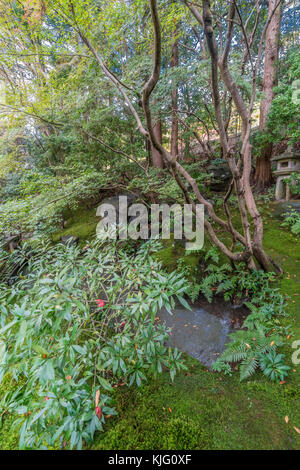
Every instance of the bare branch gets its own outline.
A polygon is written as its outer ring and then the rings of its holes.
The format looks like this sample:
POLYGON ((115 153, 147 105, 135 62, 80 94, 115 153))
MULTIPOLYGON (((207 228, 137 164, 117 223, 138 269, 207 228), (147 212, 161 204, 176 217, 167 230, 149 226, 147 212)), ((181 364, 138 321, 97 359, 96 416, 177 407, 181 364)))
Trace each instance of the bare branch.
POLYGON ((12 106, 1 103, 0 102, 0 106, 5 108, 9 109, 14 112, 21 113, 25 115, 29 116, 42 121, 53 126, 59 127, 64 125, 62 124, 64 123, 53 122, 55 121, 50 121, 42 117, 35 114, 24 111, 12 106))

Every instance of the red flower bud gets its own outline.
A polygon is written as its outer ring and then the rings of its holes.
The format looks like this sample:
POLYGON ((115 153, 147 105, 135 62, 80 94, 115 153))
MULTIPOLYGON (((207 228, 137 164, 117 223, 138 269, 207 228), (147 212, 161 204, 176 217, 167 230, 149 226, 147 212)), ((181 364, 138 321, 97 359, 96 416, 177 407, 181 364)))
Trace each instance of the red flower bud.
POLYGON ((104 307, 105 303, 102 299, 97 299, 95 300, 99 308, 100 306, 100 308, 104 307))
POLYGON ((95 413, 98 418, 99 419, 100 419, 102 415, 102 411, 100 407, 97 406, 95 409, 95 413))

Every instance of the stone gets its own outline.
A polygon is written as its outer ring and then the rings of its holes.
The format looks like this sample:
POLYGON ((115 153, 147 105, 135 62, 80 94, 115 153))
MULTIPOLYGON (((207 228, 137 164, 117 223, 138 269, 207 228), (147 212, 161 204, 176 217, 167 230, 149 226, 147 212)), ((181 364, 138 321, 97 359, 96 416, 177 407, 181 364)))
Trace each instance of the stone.
POLYGON ((3 240, 2 245, 4 249, 9 249, 9 251, 12 251, 19 245, 21 238, 19 234, 15 235, 13 235, 5 236, 3 240))
POLYGON ((65 245, 71 245, 78 244, 79 240, 79 237, 71 235, 66 235, 61 237, 61 243, 65 245))
POLYGON ((288 149, 287 151, 280 155, 273 157, 271 161, 276 162, 276 169, 273 173, 276 178, 276 182, 275 197, 276 200, 289 200, 291 195, 290 192, 290 188, 286 185, 284 180, 292 174, 290 173, 300 173, 300 152, 295 151, 288 149))
POLYGON ((209 173, 213 173, 213 180, 210 184, 210 189, 213 191, 219 192, 227 190, 229 183, 232 179, 232 175, 229 166, 226 164, 222 164, 218 165, 211 165, 207 168, 209 173))
POLYGON ((300 200, 298 201, 289 201, 279 202, 274 205, 273 216, 280 219, 284 219, 284 216, 287 212, 288 214, 293 210, 299 213, 300 216, 300 200))

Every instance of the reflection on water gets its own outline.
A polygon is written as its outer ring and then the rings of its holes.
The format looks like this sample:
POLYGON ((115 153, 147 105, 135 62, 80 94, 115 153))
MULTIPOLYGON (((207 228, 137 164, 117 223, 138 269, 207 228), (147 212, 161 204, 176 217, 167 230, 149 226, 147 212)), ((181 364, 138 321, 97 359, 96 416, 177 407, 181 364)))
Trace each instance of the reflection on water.
POLYGON ((228 340, 228 334, 233 331, 234 320, 233 319, 233 307, 223 304, 222 313, 217 312, 218 316, 206 310, 214 309, 211 305, 204 308, 198 305, 192 305, 192 312, 180 306, 176 306, 171 316, 164 308, 159 313, 160 321, 164 322, 171 330, 169 345, 175 347, 197 359, 202 363, 210 367, 224 349, 225 345, 228 340))

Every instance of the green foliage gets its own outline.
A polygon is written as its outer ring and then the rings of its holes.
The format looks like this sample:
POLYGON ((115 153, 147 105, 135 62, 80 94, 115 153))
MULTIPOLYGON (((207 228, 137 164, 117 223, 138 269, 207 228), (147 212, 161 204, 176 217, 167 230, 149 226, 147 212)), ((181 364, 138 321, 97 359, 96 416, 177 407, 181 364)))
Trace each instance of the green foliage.
POLYGON ((283 360, 286 355, 278 354, 273 350, 266 354, 262 357, 260 361, 260 367, 264 374, 268 377, 273 381, 279 381, 279 380, 283 381, 286 377, 288 375, 288 371, 290 367, 285 365, 283 360))
MULTIPOLYGON (((12 285, 3 282, 0 287, 1 312, 0 357, 4 356, 0 412, 5 430, 13 433, 4 445, 12 448, 20 430, 20 448, 78 447, 92 442, 94 434, 116 410, 112 388, 120 383, 142 385, 149 376, 156 375, 165 367, 172 376, 182 367, 180 353, 164 348, 167 331, 155 323, 156 311, 163 306, 172 309, 174 295, 184 304, 183 292, 194 299, 200 291, 211 301, 213 293, 223 294, 226 300, 248 300, 251 312, 243 324, 246 329, 233 336, 223 358, 216 361, 215 370, 231 375, 231 360, 240 361, 241 378, 246 378, 259 366, 271 378, 288 370, 275 351, 288 327, 279 325, 279 316, 284 314, 283 300, 272 286, 272 275, 251 274, 242 266, 220 265, 216 249, 206 255, 206 277, 199 283, 201 254, 184 255, 170 247, 159 252, 170 272, 166 275, 148 249, 149 245, 102 247, 92 244, 86 249, 43 246, 35 249, 31 240, 31 247, 0 254, 0 265, 12 285), (95 414, 96 396, 100 386, 101 418, 95 414), (99 311, 94 302, 98 296, 105 297, 105 305, 99 311), (180 273, 172 273, 177 261, 180 273)), ((136 125, 119 95, 102 75, 97 64, 77 35, 77 26, 82 29, 110 69, 124 84, 136 110, 140 112, 139 93, 150 74, 153 37, 150 16, 143 0, 128 2, 77 0, 72 11, 68 2, 58 0, 9 2, 0 8, 1 44, 5 85, 2 106, 6 109, 0 150, 1 206, 0 233, 32 231, 35 236, 51 235, 55 242, 64 234, 79 235, 85 240, 94 230, 94 216, 86 213, 99 196, 99 190, 129 187, 162 201, 183 202, 182 194, 169 173, 151 168, 144 172, 125 156, 133 157, 141 165, 148 166, 144 137, 136 133, 136 125), (58 232, 58 226, 67 218, 73 225, 58 232)), ((149 410, 150 394, 142 399, 143 409, 137 417, 111 429, 106 444, 118 448, 122 445, 174 448, 179 449, 232 446, 231 420, 238 416, 236 444, 248 425, 248 415, 240 416, 246 398, 226 414, 222 399, 216 400, 217 380, 199 372, 192 387, 181 377, 182 386, 175 389, 179 406, 185 406, 196 389, 195 402, 187 412, 175 416, 164 407, 149 410), (201 416, 197 407, 206 392, 201 416), (162 409, 172 418, 160 420, 162 409), (220 424, 226 429, 219 440, 220 424), (138 427, 142 421, 144 425, 143 434, 138 427)), ((164 125, 164 144, 169 145, 171 86, 178 86, 178 106, 181 118, 180 137, 185 143, 185 157, 191 158, 189 147, 195 130, 214 134, 215 121, 209 88, 210 76, 209 61, 201 57, 199 38, 192 33, 188 10, 177 2, 160 2, 159 10, 164 40, 161 79, 153 93, 151 105, 154 119, 159 115, 164 125), (168 66, 175 34, 180 42, 180 65, 174 68, 168 66)), ((299 78, 299 52, 293 52, 284 65, 269 118, 267 132, 256 135, 256 154, 267 143, 279 142, 283 138, 295 143, 299 137, 298 105, 293 102, 293 82, 299 78)), ((249 102, 251 85, 248 63, 242 76, 240 72, 242 32, 235 27, 229 67, 242 95, 249 102)), ((183 164, 205 194, 212 175, 206 171, 206 161, 183 164)), ((214 6, 220 22, 217 29, 225 31, 227 4, 218 1, 214 6)), ((249 31, 253 28, 255 19, 251 4, 241 3, 241 14, 249 19, 249 31)), ((220 95, 226 121, 228 94, 220 83, 220 95)), ((261 4, 257 38, 266 18, 266 6, 261 4)), ((293 214, 287 222, 296 234, 299 226, 293 214)), ((233 132, 237 120, 234 108, 228 131, 233 132)), ((254 37, 251 58, 255 62, 258 41, 254 37)), ((214 196, 215 208, 222 204, 222 198, 214 196)), ((250 438, 261 430, 252 424, 254 432, 245 435, 250 438)), ((218 158, 221 149, 215 144, 212 151, 218 158)))
POLYGON ((299 54, 298 50, 292 50, 289 54, 285 61, 282 74, 280 78, 278 86, 274 90, 275 95, 273 99, 267 121, 267 130, 255 133, 253 140, 256 155, 259 157, 263 148, 267 145, 279 142, 284 138, 291 144, 299 141, 300 134, 299 131, 299 105, 294 98, 294 92, 293 83, 299 79, 300 75, 300 67, 299 54))
POLYGON ((300 194, 300 174, 298 173, 293 173, 295 172, 291 173, 289 177, 285 178, 284 181, 289 187, 292 193, 293 194, 298 195, 296 194, 300 194))
MULTIPOLYGON (((276 291, 269 286, 269 282, 274 281, 274 274, 261 271, 254 271, 249 273, 244 263, 235 266, 235 270, 229 263, 219 264, 219 252, 214 246, 206 253, 205 262, 211 261, 205 269, 206 275, 202 280, 200 284, 200 292, 211 302, 214 293, 217 294, 223 293, 225 300, 231 300, 235 302, 244 299, 251 298, 254 303, 261 301, 264 302, 267 298, 272 299, 275 295, 276 291)), ((275 301, 278 302, 277 296, 275 301)))
POLYGON ((285 214, 284 221, 281 225, 281 226, 286 227, 290 227, 292 233, 296 235, 299 235, 300 233, 300 214, 296 211, 295 210, 291 210, 291 211, 285 214))
POLYGON ((36 234, 48 234, 57 231, 57 227, 61 224, 65 215, 77 209, 87 200, 93 200, 99 191, 107 182, 103 178, 103 173, 88 172, 64 182, 57 179, 46 179, 47 184, 42 180, 32 182, 22 190, 23 197, 10 200, 1 205, 1 209, 2 215, 0 223, 0 232, 33 232, 36 234), (41 185, 43 188, 40 194, 34 191, 41 185), (33 195, 29 194, 25 196, 24 192, 35 192, 33 195))
POLYGON ((258 201, 259 201, 263 202, 264 206, 268 207, 270 202, 274 200, 275 198, 275 185, 274 185, 267 189, 268 190, 264 193, 258 194, 256 196, 258 201))
POLYGON ((232 376, 231 366, 227 363, 222 360, 223 359, 218 358, 213 364, 212 366, 212 370, 216 372, 222 372, 226 375, 232 376))
MULTIPOLYGON (((210 263, 206 269, 207 275, 200 284, 200 290, 210 302, 214 294, 223 294, 225 300, 242 301, 251 311, 243 323, 242 329, 229 335, 230 340, 227 344, 225 350, 212 367, 216 371, 222 371, 229 375, 231 369, 229 363, 239 363, 240 379, 245 380, 255 372, 258 367, 262 368, 263 360, 269 353, 273 354, 279 346, 284 344, 283 336, 288 333, 289 327, 283 328, 278 326, 278 316, 285 316, 284 299, 271 284, 274 280, 274 274, 260 271, 249 272, 244 264, 238 265, 234 271, 229 264, 218 265, 210 263)), ((206 253, 206 260, 212 259, 215 264, 219 262, 218 251, 214 248, 206 253)), ((289 367, 280 362, 280 370, 287 371, 289 367)), ((265 374, 273 380, 270 374, 265 374)))
POLYGON ((153 242, 142 245, 133 258, 127 252, 126 247, 92 242, 82 252, 78 247, 58 245, 53 249, 44 243, 30 255, 26 271, 14 285, 1 290, 1 327, 0 334, 1 358, 0 378, 4 380, 8 372, 17 383, 16 389, 3 397, 1 407, 15 417, 14 424, 20 433, 19 448, 42 448, 56 446, 80 449, 86 443, 91 443, 97 430, 103 430, 107 415, 115 414, 112 399, 112 387, 120 382, 140 386, 150 375, 155 376, 162 372, 163 367, 169 368, 172 380, 177 371, 184 368, 180 353, 165 346, 168 333, 165 327, 156 323, 155 319, 158 309, 164 307, 171 311, 175 304, 174 297, 183 302, 186 281, 180 273, 165 274, 158 263, 152 258, 153 242), (96 301, 100 296, 103 301, 99 307, 96 301), (96 392, 101 389, 97 404, 96 392), (97 406, 101 408, 101 415, 97 414, 97 406))

